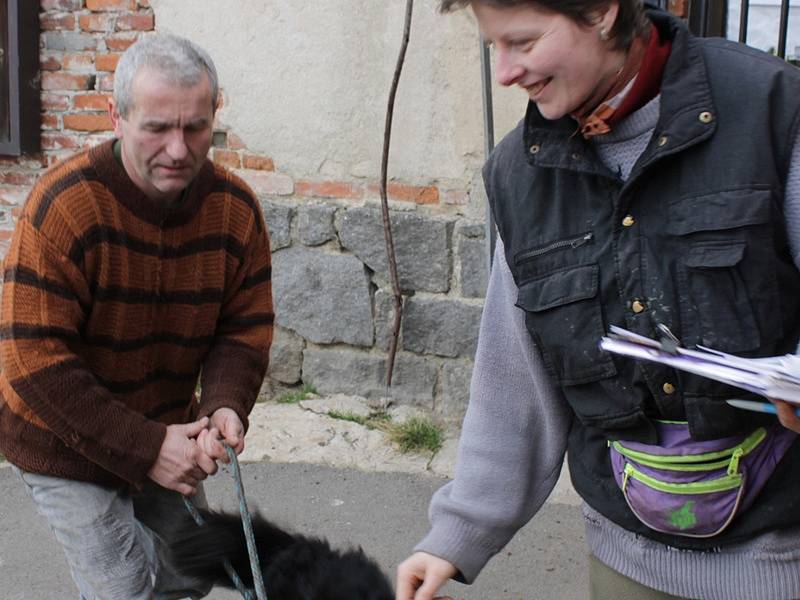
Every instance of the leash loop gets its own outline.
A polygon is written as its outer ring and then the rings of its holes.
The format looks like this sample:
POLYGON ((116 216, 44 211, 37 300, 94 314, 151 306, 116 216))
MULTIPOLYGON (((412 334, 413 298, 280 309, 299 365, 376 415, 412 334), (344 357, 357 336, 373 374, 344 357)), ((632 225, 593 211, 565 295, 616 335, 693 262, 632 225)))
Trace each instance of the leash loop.
MULTIPOLYGON (((256 548, 251 517, 247 505, 238 460, 234 450, 228 445, 223 443, 231 464, 238 498, 244 533, 246 540, 257 600, 268 600, 256 548)), ((245 600, 253 600, 252 593, 245 585, 227 558, 223 564, 224 569, 239 592, 245 600)), ((202 526, 205 522, 201 515, 188 497, 183 496, 184 504, 198 526, 202 526)))

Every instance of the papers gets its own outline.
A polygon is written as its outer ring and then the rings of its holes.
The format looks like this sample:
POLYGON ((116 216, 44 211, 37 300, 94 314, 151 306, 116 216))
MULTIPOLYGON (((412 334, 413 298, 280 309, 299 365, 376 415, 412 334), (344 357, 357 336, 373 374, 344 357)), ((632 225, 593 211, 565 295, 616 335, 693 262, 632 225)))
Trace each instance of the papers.
POLYGON ((680 347, 672 335, 663 341, 654 340, 612 325, 608 336, 601 338, 599 345, 602 349, 617 354, 660 363, 747 390, 763 396, 783 400, 800 405, 800 356, 790 355, 752 359, 739 357, 701 346, 691 349, 680 347))

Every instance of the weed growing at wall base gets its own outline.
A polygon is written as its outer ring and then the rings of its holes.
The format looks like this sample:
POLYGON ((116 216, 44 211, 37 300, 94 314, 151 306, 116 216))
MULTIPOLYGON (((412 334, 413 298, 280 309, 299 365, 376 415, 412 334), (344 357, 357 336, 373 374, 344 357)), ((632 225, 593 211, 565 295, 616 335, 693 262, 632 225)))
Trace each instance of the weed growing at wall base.
POLYGON ((430 419, 422 417, 412 417, 403 423, 393 427, 391 434, 392 440, 399 445, 401 452, 421 452, 428 451, 435 454, 442 447, 444 440, 444 435, 441 428, 434 424, 430 419))
POLYGON ((298 391, 288 392, 280 396, 275 401, 280 404, 293 404, 308 399, 310 396, 319 394, 316 389, 312 384, 304 384, 298 391))

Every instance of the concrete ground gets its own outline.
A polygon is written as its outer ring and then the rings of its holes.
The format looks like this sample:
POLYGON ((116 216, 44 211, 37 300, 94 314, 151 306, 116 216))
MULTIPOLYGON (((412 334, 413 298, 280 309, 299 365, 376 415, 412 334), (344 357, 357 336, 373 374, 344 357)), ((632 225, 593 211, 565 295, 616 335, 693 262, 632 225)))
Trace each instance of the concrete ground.
MULTIPOLYGON (((393 577, 395 568, 427 529, 426 508, 431 495, 452 473, 457 431, 449 430, 450 440, 436 458, 399 454, 382 433, 326 415, 332 406, 341 412, 370 411, 365 401, 357 398, 337 397, 291 405, 259 404, 254 411, 241 471, 250 506, 288 528, 308 534, 325 536, 336 546, 360 545, 393 577)), ((586 558, 581 515, 575 494, 564 482, 543 509, 487 567, 473 586, 451 583, 446 591, 459 600, 530 600, 540 598, 575 600, 587 597, 586 558)), ((76 598, 61 551, 10 469, 0 468, 0 569, 0 598, 11 600, 76 598)), ((238 510, 231 476, 223 471, 206 483, 211 507, 238 510)), ((231 600, 239 596, 224 590, 214 590, 211 599, 231 600)), ((408 415, 407 408, 395 413, 398 420, 408 415)))

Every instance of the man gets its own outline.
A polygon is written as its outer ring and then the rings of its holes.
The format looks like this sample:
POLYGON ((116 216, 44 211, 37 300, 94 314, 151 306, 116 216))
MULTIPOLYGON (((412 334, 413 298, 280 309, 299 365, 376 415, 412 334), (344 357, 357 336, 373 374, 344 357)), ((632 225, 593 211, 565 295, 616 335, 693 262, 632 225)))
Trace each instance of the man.
POLYGON ((109 108, 116 139, 75 155, 44 174, 33 188, 21 216, 4 267, 0 392, 0 450, 14 466, 64 549, 82 598, 118 599, 200 597, 208 591, 171 573, 153 532, 183 507, 179 496, 201 493, 200 482, 217 469, 216 460, 227 460, 222 440, 239 453, 243 450, 247 420, 265 372, 272 335, 271 265, 267 232, 257 201, 242 180, 207 160, 218 94, 217 73, 206 52, 187 40, 171 36, 148 36, 129 48, 119 62, 109 108))

